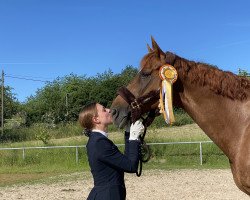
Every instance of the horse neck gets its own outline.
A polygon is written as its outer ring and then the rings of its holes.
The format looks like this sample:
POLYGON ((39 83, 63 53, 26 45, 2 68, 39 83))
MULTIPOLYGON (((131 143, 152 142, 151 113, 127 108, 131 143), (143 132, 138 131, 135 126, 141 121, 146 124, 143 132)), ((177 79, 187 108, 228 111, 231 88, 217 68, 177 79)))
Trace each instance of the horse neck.
POLYGON ((178 94, 179 101, 181 102, 181 106, 191 117, 208 136, 213 142, 217 144, 220 148, 229 158, 232 157, 233 148, 235 144, 239 139, 240 135, 236 134, 241 131, 237 130, 238 126, 235 125, 235 117, 239 117, 234 113, 239 113, 240 107, 234 101, 230 99, 216 94, 209 89, 209 88, 190 83, 187 78, 185 79, 179 76, 179 80, 177 84, 177 88, 174 88, 174 93, 178 94))

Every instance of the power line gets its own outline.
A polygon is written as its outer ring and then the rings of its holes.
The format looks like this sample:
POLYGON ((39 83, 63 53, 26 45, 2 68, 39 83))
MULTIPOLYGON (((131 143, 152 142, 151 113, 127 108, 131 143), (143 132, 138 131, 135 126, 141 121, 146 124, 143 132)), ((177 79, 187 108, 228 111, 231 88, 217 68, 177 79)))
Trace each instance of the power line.
POLYGON ((37 76, 30 76, 24 75, 26 76, 21 75, 7 74, 4 75, 19 77, 24 78, 38 79, 49 80, 55 79, 53 78, 48 78, 37 76))
POLYGON ((42 82, 47 83, 50 81, 47 81, 36 79, 27 78, 14 76, 6 75, 4 76, 7 77, 12 78, 26 80, 31 81, 42 82))
POLYGON ((4 129, 4 74, 5 76, 3 69, 2 71, 2 84, 1 99, 1 128, 2 132, 1 133, 3 137, 4 129))

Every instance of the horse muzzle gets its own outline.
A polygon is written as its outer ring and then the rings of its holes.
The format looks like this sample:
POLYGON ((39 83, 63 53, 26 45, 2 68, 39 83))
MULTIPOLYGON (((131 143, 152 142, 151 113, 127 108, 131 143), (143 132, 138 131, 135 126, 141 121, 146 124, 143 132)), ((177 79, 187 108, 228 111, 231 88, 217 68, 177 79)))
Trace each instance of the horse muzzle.
POLYGON ((112 119, 113 117, 113 122, 117 127, 121 129, 125 127, 130 120, 131 113, 129 108, 127 107, 112 107, 111 109, 112 119))

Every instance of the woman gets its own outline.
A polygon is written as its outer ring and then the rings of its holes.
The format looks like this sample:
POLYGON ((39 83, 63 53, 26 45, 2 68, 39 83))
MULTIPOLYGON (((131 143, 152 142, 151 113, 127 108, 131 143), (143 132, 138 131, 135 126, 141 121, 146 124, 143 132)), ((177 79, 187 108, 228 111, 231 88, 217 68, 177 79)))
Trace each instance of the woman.
POLYGON ((91 103, 83 108, 79 115, 79 121, 81 125, 85 130, 85 133, 89 138, 87 145, 87 151, 88 159, 94 181, 94 187, 91 191, 88 197, 88 200, 122 200, 126 199, 126 190, 124 180, 124 172, 135 173, 137 170, 139 159, 139 151, 140 141, 138 140, 139 136, 144 130, 142 123, 138 121, 131 125, 129 132, 129 127, 125 132, 125 154, 121 153, 111 140, 108 139, 108 125, 112 124, 112 115, 109 109, 106 108, 98 103, 91 103))

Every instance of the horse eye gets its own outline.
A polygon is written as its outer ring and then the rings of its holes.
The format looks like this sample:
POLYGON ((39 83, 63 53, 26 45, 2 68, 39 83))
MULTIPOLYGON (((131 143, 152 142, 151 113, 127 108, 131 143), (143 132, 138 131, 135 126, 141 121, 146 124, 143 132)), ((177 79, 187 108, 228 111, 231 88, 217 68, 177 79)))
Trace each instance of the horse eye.
POLYGON ((150 76, 152 74, 148 72, 141 72, 141 76, 142 78, 146 78, 150 76))

